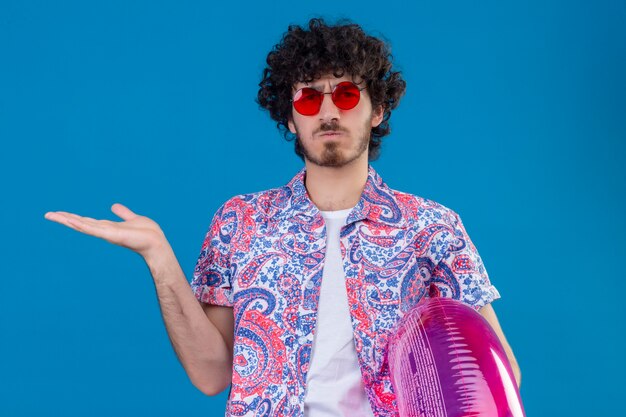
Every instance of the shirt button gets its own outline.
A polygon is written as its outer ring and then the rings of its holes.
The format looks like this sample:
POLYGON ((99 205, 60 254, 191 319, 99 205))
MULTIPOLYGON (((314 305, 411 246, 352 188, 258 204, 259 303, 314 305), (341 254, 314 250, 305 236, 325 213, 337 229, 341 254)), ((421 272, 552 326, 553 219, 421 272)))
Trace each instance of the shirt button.
POLYGON ((307 338, 305 336, 301 336, 298 338, 298 342, 302 345, 306 344, 307 342, 307 338))
POLYGON ((290 403, 293 405, 297 405, 299 402, 299 401, 298 397, 294 396, 293 395, 290 399, 290 403))

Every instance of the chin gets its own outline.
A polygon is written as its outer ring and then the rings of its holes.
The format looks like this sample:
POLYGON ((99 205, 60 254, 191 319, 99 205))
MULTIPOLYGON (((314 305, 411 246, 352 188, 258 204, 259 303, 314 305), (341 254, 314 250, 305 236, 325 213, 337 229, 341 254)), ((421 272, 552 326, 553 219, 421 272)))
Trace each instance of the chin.
POLYGON ((340 168, 348 165, 359 159, 364 153, 367 154, 368 148, 369 138, 358 145, 358 149, 346 149, 347 143, 341 143, 339 136, 336 141, 331 138, 327 138, 323 143, 317 143, 320 147, 316 146, 312 149, 300 140, 301 149, 306 160, 312 164, 323 167, 340 168))
POLYGON ((337 152, 332 154, 326 154, 322 156, 315 161, 311 161, 318 165, 326 167, 340 168, 348 165, 358 159, 359 155, 355 155, 350 157, 341 152, 337 152))

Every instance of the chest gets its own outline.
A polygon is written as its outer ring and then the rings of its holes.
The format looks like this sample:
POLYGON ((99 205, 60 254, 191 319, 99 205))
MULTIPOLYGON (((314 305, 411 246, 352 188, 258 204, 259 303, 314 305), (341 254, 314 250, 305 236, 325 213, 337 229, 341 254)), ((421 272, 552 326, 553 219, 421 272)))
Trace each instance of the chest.
POLYGON ((277 319, 283 320, 285 308, 299 315, 314 313, 318 306, 321 282, 329 245, 338 247, 349 301, 351 314, 365 314, 372 318, 395 322, 404 305, 413 304, 423 295, 425 287, 424 283, 429 279, 438 251, 423 231, 404 228, 397 228, 365 221, 357 222, 341 227, 338 235, 331 236, 336 240, 328 242, 329 235, 324 221, 312 222, 308 219, 268 225, 250 237, 248 245, 234 254, 231 260, 235 309, 246 308, 273 308, 277 319), (250 304, 250 299, 255 294, 264 294, 260 303, 250 304))

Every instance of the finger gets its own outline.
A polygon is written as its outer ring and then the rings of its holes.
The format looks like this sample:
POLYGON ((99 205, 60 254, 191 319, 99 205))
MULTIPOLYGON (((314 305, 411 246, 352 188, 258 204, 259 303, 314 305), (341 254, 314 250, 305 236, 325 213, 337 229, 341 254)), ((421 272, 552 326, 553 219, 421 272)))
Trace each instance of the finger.
POLYGON ((68 223, 68 226, 74 229, 83 233, 107 240, 111 237, 111 231, 104 222, 98 221, 85 221, 81 219, 70 218, 66 218, 66 222, 68 223))
POLYGON ((66 224, 68 218, 71 218, 71 213, 61 212, 47 212, 44 217, 48 220, 63 224, 66 224))
POLYGON ((80 216, 72 213, 62 211, 52 212, 46 213, 46 219, 57 221, 63 219, 67 219, 71 218, 79 221, 83 221, 91 223, 98 222, 96 219, 84 216, 80 216))
POLYGON ((85 222, 89 221, 91 222, 95 221, 95 219, 79 216, 75 214, 61 211, 56 212, 49 212, 45 214, 45 218, 49 220, 54 221, 58 223, 67 224, 69 220, 73 220, 73 223, 85 221, 85 222))
POLYGON ((135 213, 125 206, 119 203, 114 203, 111 208, 111 211, 124 220, 130 220, 136 217, 139 217, 135 213))
POLYGON ((54 221, 79 232, 102 238, 105 238, 112 233, 104 227, 107 226, 112 222, 106 221, 99 221, 91 218, 79 216, 71 213, 63 212, 49 212, 44 216, 49 220, 54 221))

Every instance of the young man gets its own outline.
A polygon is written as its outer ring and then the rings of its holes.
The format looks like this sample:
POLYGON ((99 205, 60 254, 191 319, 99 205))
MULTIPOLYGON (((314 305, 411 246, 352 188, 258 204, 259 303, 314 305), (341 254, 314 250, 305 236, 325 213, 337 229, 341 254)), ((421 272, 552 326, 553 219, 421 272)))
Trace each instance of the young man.
POLYGON ((116 203, 111 210, 125 221, 96 220, 65 212, 47 213, 46 218, 136 251, 144 257, 153 276, 165 324, 173 346, 192 382, 207 395, 214 395, 231 386, 226 415, 301 416, 393 416, 398 414, 385 358, 387 338, 400 317, 430 291, 460 300, 476 309, 490 322, 505 348, 519 384, 519 368, 489 303, 499 296, 457 214, 435 202, 390 189, 368 163, 378 156, 382 138, 389 133, 389 117, 404 92, 405 84, 398 72, 393 72, 388 47, 353 24, 329 26, 319 19, 312 19, 306 29, 293 25, 269 55, 257 99, 288 137, 295 136, 295 149, 306 165, 286 186, 232 198, 217 211, 203 245, 190 286, 158 224, 116 203))

